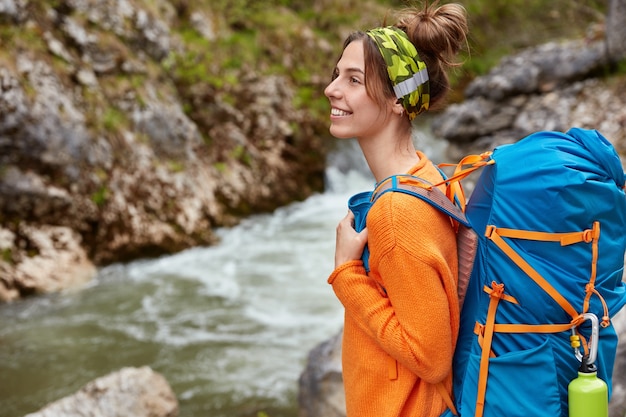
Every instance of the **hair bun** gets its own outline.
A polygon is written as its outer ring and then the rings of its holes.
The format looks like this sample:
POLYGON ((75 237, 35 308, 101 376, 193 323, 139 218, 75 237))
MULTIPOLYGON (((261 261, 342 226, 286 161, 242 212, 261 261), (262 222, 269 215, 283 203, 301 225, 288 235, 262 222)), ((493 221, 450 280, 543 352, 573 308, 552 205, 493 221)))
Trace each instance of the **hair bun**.
POLYGON ((427 5, 422 9, 406 9, 401 11, 396 26, 404 30, 420 53, 434 57, 448 65, 454 65, 454 58, 465 45, 468 29, 466 10, 462 5, 454 3, 437 6, 437 2, 431 5, 427 5))
POLYGON ((424 9, 410 8, 400 11, 395 26, 405 31, 417 50, 421 59, 426 63, 430 86, 430 107, 435 108, 441 106, 450 88, 447 72, 450 68, 460 65, 455 61, 456 56, 467 43, 468 24, 466 10, 461 4, 453 3, 438 6, 438 0, 431 4, 426 3, 424 9))

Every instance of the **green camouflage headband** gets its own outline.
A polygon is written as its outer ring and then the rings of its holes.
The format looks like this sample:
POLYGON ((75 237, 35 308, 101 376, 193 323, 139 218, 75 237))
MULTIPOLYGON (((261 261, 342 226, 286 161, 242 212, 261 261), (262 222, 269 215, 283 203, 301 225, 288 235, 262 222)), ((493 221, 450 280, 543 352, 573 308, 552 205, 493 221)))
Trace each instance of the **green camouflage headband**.
POLYGON ((400 99, 409 116, 410 121, 414 119, 417 115, 429 108, 429 90, 428 73, 425 63, 419 59, 418 52, 403 30, 393 27, 371 29, 367 33, 375 42, 384 59, 396 97, 400 99))

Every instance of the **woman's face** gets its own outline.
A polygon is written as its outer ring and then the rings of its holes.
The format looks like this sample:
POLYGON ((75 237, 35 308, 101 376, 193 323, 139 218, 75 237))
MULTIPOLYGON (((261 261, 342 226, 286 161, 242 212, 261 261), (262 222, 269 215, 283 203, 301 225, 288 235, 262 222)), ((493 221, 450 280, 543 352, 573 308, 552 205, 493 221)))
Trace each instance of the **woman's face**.
POLYGON ((330 133, 337 138, 364 138, 376 135, 383 126, 391 107, 383 108, 366 93, 366 79, 363 40, 358 40, 350 43, 345 49, 334 71, 333 80, 326 88, 324 92, 329 99, 331 107, 330 122, 331 120, 330 133))

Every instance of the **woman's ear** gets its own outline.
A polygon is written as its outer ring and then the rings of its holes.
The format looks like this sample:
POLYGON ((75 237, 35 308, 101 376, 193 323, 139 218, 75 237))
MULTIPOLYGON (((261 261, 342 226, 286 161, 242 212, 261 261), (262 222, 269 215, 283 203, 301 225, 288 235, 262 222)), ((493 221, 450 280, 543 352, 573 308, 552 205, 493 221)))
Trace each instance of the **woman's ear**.
POLYGON ((397 99, 393 105, 392 106, 393 112, 398 115, 403 117, 405 110, 401 99, 397 99))

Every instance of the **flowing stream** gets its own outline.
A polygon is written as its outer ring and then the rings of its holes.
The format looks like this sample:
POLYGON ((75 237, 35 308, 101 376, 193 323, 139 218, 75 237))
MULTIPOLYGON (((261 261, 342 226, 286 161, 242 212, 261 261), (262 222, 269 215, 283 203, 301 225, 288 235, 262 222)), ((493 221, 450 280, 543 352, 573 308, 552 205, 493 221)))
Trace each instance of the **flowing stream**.
MULTIPOLYGON (((216 230, 222 240, 218 245, 191 249, 172 256, 109 266, 100 270, 95 280, 82 289, 38 297, 0 306, 0 417, 18 417, 40 409, 47 403, 74 393, 91 380, 128 366, 148 366, 165 376, 178 397, 181 417, 256 417, 264 414, 270 417, 292 417, 297 415, 297 380, 305 365, 308 352, 315 346, 339 332, 344 312, 326 281, 333 267, 334 233, 337 222, 345 215, 348 196, 374 186, 355 142, 347 140, 329 159, 326 192, 280 209, 271 214, 252 216, 233 228, 216 230)), ((432 139, 427 128, 421 128, 416 136, 417 145, 436 161, 446 145, 432 139)))

